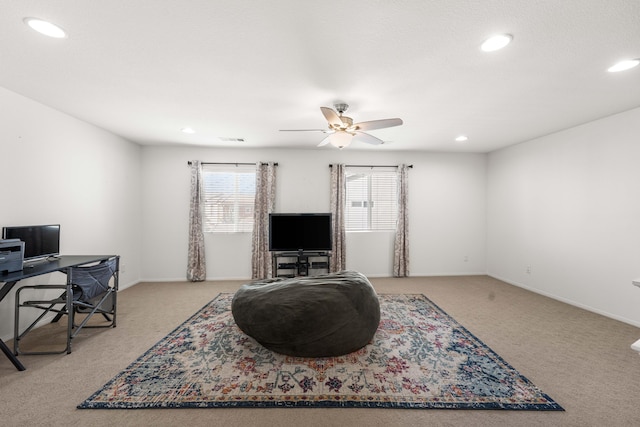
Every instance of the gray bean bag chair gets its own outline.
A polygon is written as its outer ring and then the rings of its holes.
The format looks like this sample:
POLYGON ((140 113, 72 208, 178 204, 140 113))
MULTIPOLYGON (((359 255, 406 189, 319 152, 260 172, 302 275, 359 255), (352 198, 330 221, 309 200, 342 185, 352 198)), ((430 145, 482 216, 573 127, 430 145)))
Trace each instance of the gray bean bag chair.
POLYGON ((235 321, 241 330, 267 348, 276 352, 288 355, 302 357, 328 357, 342 355, 355 351, 367 345, 375 333, 380 322, 380 307, 378 298, 373 287, 365 276, 355 271, 343 271, 338 273, 316 276, 259 280, 244 285, 235 293, 232 303, 232 313, 235 321))

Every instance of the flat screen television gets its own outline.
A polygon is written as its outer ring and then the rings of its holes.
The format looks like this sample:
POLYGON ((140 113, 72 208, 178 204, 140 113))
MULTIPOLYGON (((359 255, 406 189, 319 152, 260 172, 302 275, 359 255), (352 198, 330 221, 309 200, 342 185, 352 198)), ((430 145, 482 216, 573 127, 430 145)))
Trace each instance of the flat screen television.
POLYGON ((269 251, 330 251, 332 247, 331 218, 331 213, 271 213, 269 216, 269 251))
POLYGON ((25 243, 24 254, 24 260, 27 261, 59 255, 60 251, 60 224, 54 224, 52 225, 11 226, 3 227, 2 234, 2 239, 19 239, 25 243))

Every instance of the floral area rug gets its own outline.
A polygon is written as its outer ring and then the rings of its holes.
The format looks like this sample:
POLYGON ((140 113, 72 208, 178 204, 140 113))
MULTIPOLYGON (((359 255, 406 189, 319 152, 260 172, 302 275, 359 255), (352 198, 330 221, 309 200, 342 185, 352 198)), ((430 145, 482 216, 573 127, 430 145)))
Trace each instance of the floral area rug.
POLYGON ((381 323, 370 344, 353 353, 338 357, 320 358, 298 358, 275 353, 263 347, 236 327, 230 308, 233 294, 221 294, 154 346, 80 405, 79 409, 188 408, 240 407, 343 407, 542 410, 563 410, 560 406, 473 335, 423 295, 379 295, 381 306, 381 323))

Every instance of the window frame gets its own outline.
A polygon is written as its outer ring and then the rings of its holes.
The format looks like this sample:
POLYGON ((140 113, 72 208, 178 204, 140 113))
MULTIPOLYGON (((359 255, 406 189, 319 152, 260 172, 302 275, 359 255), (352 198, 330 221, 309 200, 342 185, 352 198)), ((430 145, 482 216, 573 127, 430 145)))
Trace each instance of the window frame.
POLYGON ((201 200, 203 233, 231 234, 236 233, 251 233, 253 229, 253 220, 254 214, 256 171, 255 165, 229 164, 202 164, 202 191, 201 200), (215 176, 222 177, 227 181, 231 176, 231 180, 227 186, 221 181, 216 182, 215 176), (241 182, 248 179, 253 182, 252 192, 247 192, 247 182, 241 182), (227 222, 219 220, 231 219, 227 222))
POLYGON ((372 168, 368 170, 354 167, 345 167, 345 232, 386 232, 395 231, 397 226, 398 204, 398 174, 396 168, 372 168), (350 210, 359 207, 366 207, 366 211, 360 220, 365 221, 359 226, 353 226, 358 220, 356 213, 350 210), (354 182, 354 177, 366 178, 366 183, 358 188, 354 185, 349 184, 354 182), (353 193, 360 190, 360 198, 353 193), (354 206, 359 203, 365 206, 354 206), (383 209, 376 213, 375 209, 383 209), (374 182, 377 178, 378 182, 374 182))

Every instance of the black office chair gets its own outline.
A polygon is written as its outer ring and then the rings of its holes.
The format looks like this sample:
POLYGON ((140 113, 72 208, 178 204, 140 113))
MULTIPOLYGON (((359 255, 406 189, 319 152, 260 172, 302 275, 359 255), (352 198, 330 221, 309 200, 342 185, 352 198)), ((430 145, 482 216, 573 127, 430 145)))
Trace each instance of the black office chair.
POLYGON ((101 328, 116 327, 116 316, 119 270, 119 255, 102 262, 91 266, 72 267, 66 268, 67 280, 66 285, 37 285, 21 287, 15 292, 14 352, 16 355, 27 354, 46 354, 71 353, 71 340, 84 328, 101 328), (66 337, 66 346, 63 350, 47 351, 24 351, 20 349, 20 341, 40 323, 47 315, 52 313, 56 314, 50 323, 54 323, 66 315, 68 319, 66 337), (27 308, 37 309, 43 312, 20 334, 20 325, 20 311, 27 308), (57 297, 46 299, 26 299, 21 302, 21 296, 24 291, 32 292, 36 290, 40 296, 47 290, 63 290, 57 297), (105 320, 100 323, 95 322, 87 323, 95 314, 101 314, 105 320))

